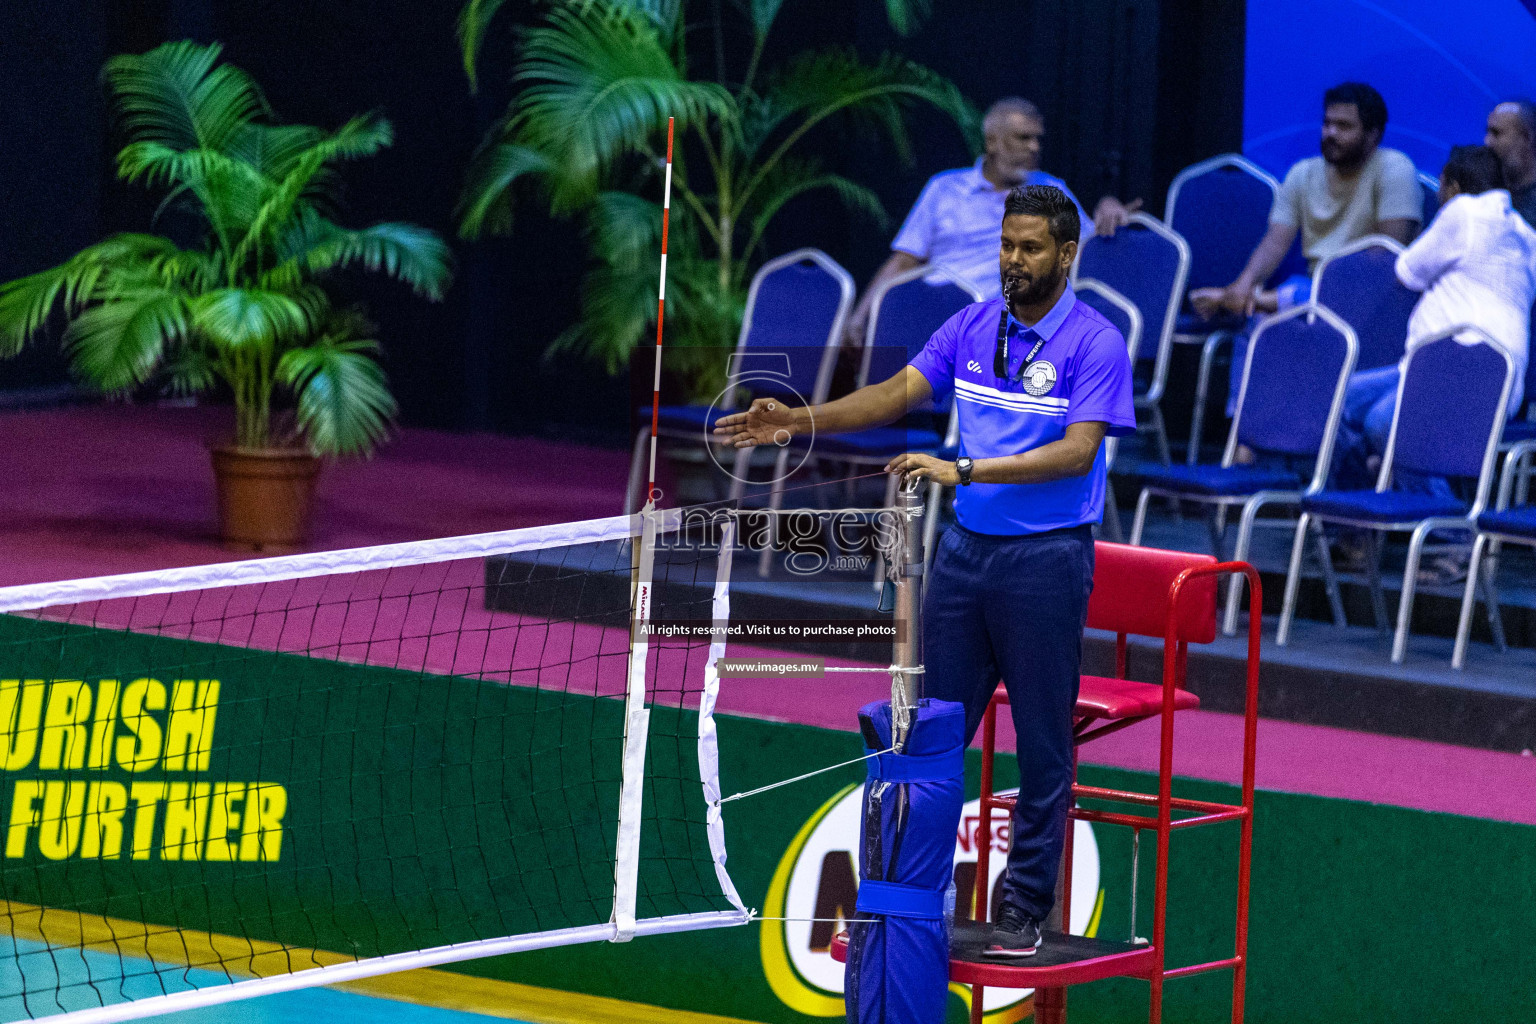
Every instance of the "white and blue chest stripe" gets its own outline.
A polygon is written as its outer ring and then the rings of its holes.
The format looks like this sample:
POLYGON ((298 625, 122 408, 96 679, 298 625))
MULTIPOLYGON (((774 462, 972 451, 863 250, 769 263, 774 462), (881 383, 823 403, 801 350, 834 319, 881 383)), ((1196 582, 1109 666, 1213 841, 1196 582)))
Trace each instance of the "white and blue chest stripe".
POLYGON ((1064 397, 1047 396, 1034 396, 1024 393, 1003 391, 997 388, 967 380, 957 375, 955 382, 955 393, 957 400, 1010 412, 1039 415, 1050 417, 1066 417, 1071 401, 1064 397))

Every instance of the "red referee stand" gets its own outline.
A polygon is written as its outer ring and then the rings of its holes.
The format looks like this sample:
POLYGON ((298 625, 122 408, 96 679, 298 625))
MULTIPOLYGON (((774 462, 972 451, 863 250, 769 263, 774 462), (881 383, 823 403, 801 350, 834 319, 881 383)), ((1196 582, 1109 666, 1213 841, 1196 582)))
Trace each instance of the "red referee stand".
MULTIPOLYGON (((956 919, 951 954, 951 980, 972 986, 971 1020, 981 1024, 984 988, 1033 989, 1036 1024, 1062 1024, 1066 1018, 1066 987, 1117 976, 1141 977, 1150 981, 1150 1023, 1160 1024, 1165 980, 1229 968, 1233 973, 1232 1023, 1239 1024, 1243 1017, 1257 721, 1257 696, 1262 598, 1257 570, 1245 562, 1219 562, 1207 556, 1100 542, 1096 545, 1095 583, 1088 611, 1088 626, 1117 634, 1115 677, 1082 676, 1073 730, 1077 745, 1161 715, 1159 773, 1156 793, 1115 790, 1074 783, 1071 819, 1130 827, 1138 843, 1142 830, 1156 834, 1156 859, 1151 942, 1115 942, 1049 932, 1038 954, 1021 962, 984 957, 992 809, 1012 810, 1015 792, 992 792, 997 710, 1009 700, 1000 685, 984 716, 975 922, 956 919), (1174 711, 1199 706, 1199 697, 1185 689, 1188 644, 1212 642, 1216 635, 1217 581, 1235 572, 1247 577, 1250 595, 1241 804, 1222 804, 1172 796, 1174 711), (1240 829, 1235 949, 1231 958, 1169 967, 1165 955, 1169 839, 1173 831, 1233 820, 1240 829), (1162 685, 1126 680, 1127 640, 1132 634, 1163 639, 1162 685), (1084 799, 1128 808, 1114 811, 1079 807, 1084 799)), ((1066 835, 1061 920, 1070 922, 1072 829, 1066 835)), ((833 955, 842 960, 845 946, 834 942, 833 955)))

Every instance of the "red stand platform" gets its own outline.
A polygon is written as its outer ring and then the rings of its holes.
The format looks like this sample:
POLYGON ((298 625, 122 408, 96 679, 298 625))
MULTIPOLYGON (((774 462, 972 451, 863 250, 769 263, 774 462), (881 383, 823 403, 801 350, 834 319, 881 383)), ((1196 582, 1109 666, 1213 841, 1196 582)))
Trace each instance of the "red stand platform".
MULTIPOLYGON (((1116 677, 1083 676, 1075 712, 1074 732, 1078 745, 1160 714, 1161 734, 1157 793, 1130 792, 1075 784, 1069 818, 1156 832, 1156 861, 1151 942, 1115 942, 1047 932, 1040 952, 1024 961, 985 958, 988 868, 992 809, 1013 809, 1014 794, 993 792, 997 708, 1008 700, 1000 685, 984 717, 975 923, 957 919, 951 953, 951 980, 973 986, 971 1020, 980 1024, 985 987, 1034 988, 1036 1024, 1064 1024, 1067 986, 1118 976, 1144 977, 1151 983, 1149 1022, 1161 1024, 1163 986, 1167 979, 1229 968, 1233 970, 1232 1023, 1240 1024, 1243 1016, 1257 720, 1257 691, 1262 600, 1258 573, 1245 562, 1218 563, 1211 557, 1099 542, 1096 546, 1095 584, 1089 606, 1088 626, 1117 633, 1116 677), (1217 580, 1235 572, 1249 580, 1250 607, 1241 804, 1223 804, 1172 796, 1174 711, 1199 706, 1198 696, 1184 689, 1188 643, 1210 643, 1216 636, 1217 580), (1231 958, 1170 968, 1164 960, 1169 838, 1174 830, 1235 820, 1240 826, 1235 951, 1231 958), (1163 682, 1157 685, 1125 680, 1127 637, 1132 634, 1164 639, 1163 682), (1077 806, 1082 799, 1147 808, 1146 812, 1094 810, 1077 806)), ((1067 828, 1061 917, 1070 922, 1072 828, 1067 828)), ((846 935, 840 935, 831 948, 835 960, 846 958, 846 935)))

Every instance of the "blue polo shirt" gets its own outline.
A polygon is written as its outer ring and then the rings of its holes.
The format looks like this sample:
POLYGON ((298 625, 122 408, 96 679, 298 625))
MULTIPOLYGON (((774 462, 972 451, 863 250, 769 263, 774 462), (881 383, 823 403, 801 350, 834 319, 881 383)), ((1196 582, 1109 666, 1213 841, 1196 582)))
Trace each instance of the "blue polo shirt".
MULTIPOLYGON (((1002 297, 970 305, 943 323, 911 364, 929 382, 938 400, 953 391, 958 408, 961 454, 977 459, 1015 455, 1063 438, 1069 423, 1098 420, 1107 423, 1109 436, 1135 433, 1132 372, 1124 338, 1101 314, 1079 302, 1069 285, 1057 303, 1032 329, 1009 317, 1009 380, 994 377, 994 357, 1002 297), (1023 382, 1014 380, 1038 337, 1046 339, 1023 382)), ((976 533, 995 535, 1021 535, 1097 522, 1102 518, 1107 475, 1103 445, 1089 474, 1032 484, 984 484, 956 488, 955 509, 959 524, 976 533)))

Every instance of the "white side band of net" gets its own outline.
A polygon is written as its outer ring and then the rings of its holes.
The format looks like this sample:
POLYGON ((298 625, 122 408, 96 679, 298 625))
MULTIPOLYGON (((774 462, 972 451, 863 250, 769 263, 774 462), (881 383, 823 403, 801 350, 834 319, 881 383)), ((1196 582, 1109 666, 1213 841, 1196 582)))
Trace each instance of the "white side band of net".
POLYGON ((645 756, 649 722, 646 704, 646 672, 649 647, 647 626, 651 613, 656 533, 656 514, 644 511, 641 516, 641 542, 631 553, 638 564, 631 602, 632 610, 629 659, 627 673, 622 779, 616 844, 614 901, 612 920, 616 927, 613 942, 627 942, 635 935, 641 834, 645 756))
MULTIPOLYGON (((707 835, 716 875, 724 895, 738 911, 747 912, 726 867, 727 855, 724 833, 719 775, 718 733, 713 715, 720 688, 718 662, 725 655, 726 642, 722 631, 713 634, 705 669, 703 691, 701 695, 698 734, 698 756, 707 813, 707 835)), ((712 604, 712 619, 716 624, 729 621, 729 581, 735 541, 736 524, 733 518, 725 524, 721 538, 712 604)))

